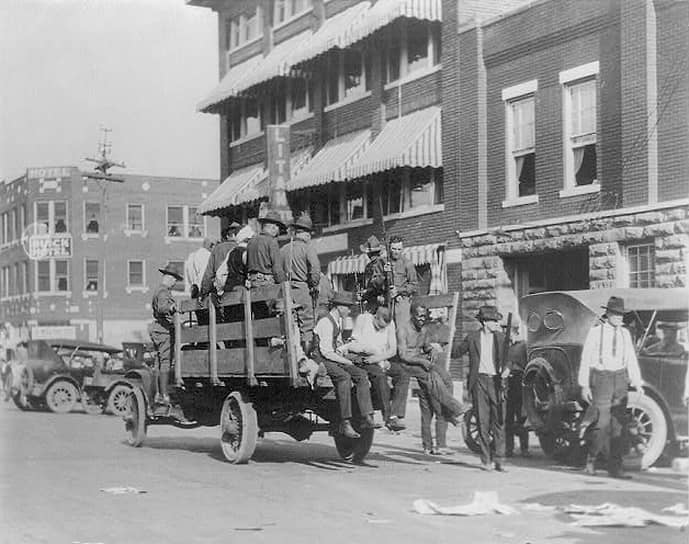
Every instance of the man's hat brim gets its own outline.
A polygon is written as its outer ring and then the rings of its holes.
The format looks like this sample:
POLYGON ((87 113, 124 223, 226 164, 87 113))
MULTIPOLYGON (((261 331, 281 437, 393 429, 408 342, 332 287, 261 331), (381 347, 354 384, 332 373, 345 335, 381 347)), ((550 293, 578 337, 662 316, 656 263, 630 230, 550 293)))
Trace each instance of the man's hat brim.
POLYGON ((174 271, 166 269, 160 268, 159 267, 159 272, 165 275, 169 275, 173 277, 178 281, 182 281, 183 277, 178 273, 174 271))

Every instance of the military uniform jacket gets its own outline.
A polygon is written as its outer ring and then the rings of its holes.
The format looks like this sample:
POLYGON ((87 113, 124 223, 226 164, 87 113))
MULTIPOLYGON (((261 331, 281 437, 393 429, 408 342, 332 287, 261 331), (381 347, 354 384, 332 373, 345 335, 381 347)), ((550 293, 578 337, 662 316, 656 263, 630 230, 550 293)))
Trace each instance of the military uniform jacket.
POLYGON ((401 256, 396 260, 390 260, 391 264, 393 280, 394 285, 397 289, 398 295, 410 297, 416 294, 418 289, 418 278, 414 264, 407 257, 401 256))
POLYGON ((154 293, 152 300, 152 311, 154 320, 153 329, 169 331, 173 329, 174 322, 173 320, 175 301, 169 288, 165 287, 164 285, 160 285, 154 293))
POLYGON ((364 282, 365 290, 364 299, 368 301, 373 301, 377 296, 386 296, 385 289, 386 274, 385 267, 385 260, 379 257, 367 263, 364 272, 364 282))
POLYGON ((277 239, 263 232, 249 240, 247 247, 247 269, 249 273, 258 272, 264 274, 273 274, 276 283, 280 283, 286 280, 281 264, 280 251, 277 239))
POLYGON ((280 249, 281 260, 283 272, 287 279, 293 282, 307 283, 309 288, 313 289, 319 285, 320 279, 320 262, 315 249, 312 244, 300 239, 294 239, 280 249))

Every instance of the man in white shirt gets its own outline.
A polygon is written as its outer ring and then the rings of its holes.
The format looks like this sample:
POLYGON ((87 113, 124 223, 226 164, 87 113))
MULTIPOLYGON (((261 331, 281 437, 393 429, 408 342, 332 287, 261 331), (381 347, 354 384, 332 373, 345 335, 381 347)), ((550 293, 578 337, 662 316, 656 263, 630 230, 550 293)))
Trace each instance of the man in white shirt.
POLYGON ((352 381, 355 385, 358 410, 361 415, 360 428, 375 428, 372 415, 373 411, 370 393, 370 386, 366 371, 354 365, 354 363, 345 357, 341 333, 344 319, 348 317, 352 307, 358 303, 352 293, 338 292, 333 295, 330 305, 332 309, 319 320, 314 329, 313 346, 311 356, 313 360, 324 365, 335 387, 335 391, 340 411, 340 423, 338 432, 348 438, 355 439, 360 437, 351 424, 351 419, 353 415, 351 399, 352 381))
POLYGON ((623 472, 622 461, 628 385, 642 391, 642 380, 633 342, 629 331, 622 326, 625 311, 623 298, 612 296, 604 307, 606 311, 601 321, 595 324, 589 332, 583 346, 580 366, 578 374, 578 383, 582 389, 582 397, 598 414, 598 418, 589 447, 586 468, 586 473, 595 474, 594 464, 599 454, 607 457, 609 475, 615 478, 630 478, 623 472))
POLYGON ((195 298, 198 296, 204 274, 210 257, 213 244, 212 240, 208 238, 204 238, 202 246, 196 250, 190 253, 185 263, 184 269, 186 281, 190 289, 191 297, 195 298))
POLYGON ((405 412, 403 404, 406 400, 409 379, 399 363, 391 363, 390 359, 396 356, 397 350, 396 330, 390 310, 384 306, 379 306, 374 314, 367 312, 360 314, 356 322, 352 335, 352 341, 344 345, 347 352, 359 354, 361 359, 361 368, 365 369, 374 389, 379 395, 382 413, 386 426, 393 431, 400 431, 407 427, 398 420, 404 417, 405 412), (388 374, 393 378, 393 391, 388 383, 388 374))

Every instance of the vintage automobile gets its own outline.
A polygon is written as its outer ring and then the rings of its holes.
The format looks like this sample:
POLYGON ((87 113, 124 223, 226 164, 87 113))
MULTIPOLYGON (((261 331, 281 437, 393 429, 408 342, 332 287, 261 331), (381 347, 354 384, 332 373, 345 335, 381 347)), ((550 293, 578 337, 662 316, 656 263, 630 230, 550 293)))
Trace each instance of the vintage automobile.
POLYGON ((682 288, 648 288, 644 289, 606 289, 537 293, 521 298, 520 315, 527 329, 528 362, 524 374, 523 402, 528 418, 527 424, 536 432, 543 450, 551 456, 581 461, 583 438, 580 433, 586 406, 581 398, 577 378, 583 344, 588 332, 603 312, 602 307, 611 295, 622 297, 629 312, 624 319, 635 340, 644 385, 642 391, 630 391, 628 399, 628 428, 630 439, 630 452, 625 461, 647 469, 663 455, 676 455, 680 446, 685 446, 689 435, 687 412, 681 401, 689 354, 681 347, 672 353, 664 353, 656 348, 649 348, 649 339, 657 322, 672 323, 685 327, 689 318, 689 292, 682 288))
MULTIPOLYGON (((145 439, 148 425, 171 425, 183 428, 220 425, 219 435, 221 448, 227 461, 237 464, 245 463, 253 456, 259 434, 267 432, 284 432, 299 441, 307 439, 316 431, 328 431, 333 437, 340 458, 357 463, 363 462, 372 444, 374 429, 359 427, 355 402, 353 424, 361 438, 351 439, 339 434, 339 411, 331 381, 327 376, 318 377, 313 387, 298 373, 297 358, 299 340, 289 283, 249 290, 243 288, 225 294, 216 304, 194 300, 180 301, 175 317, 174 382, 170 384, 171 408, 161 415, 153 404, 156 388, 156 376, 147 368, 131 371, 126 375, 133 388, 130 399, 130 412, 124 417, 128 443, 137 448, 145 439), (201 309, 208 309, 209 325, 190 324, 188 316, 201 309), (221 313, 237 317, 232 322, 221 322, 215 317, 221 313)), ((433 304, 453 306, 455 314, 458 294, 431 297, 433 304)), ((374 408, 378 404, 374 394, 374 408)))
POLYGON ((57 413, 66 413, 74 409, 80 400, 88 413, 100 413, 105 409, 114 414, 121 415, 127 411, 130 386, 123 376, 127 371, 140 365, 125 355, 120 348, 70 339, 32 340, 21 343, 15 351, 15 357, 11 364, 10 395, 16 405, 22 410, 46 408, 57 413))

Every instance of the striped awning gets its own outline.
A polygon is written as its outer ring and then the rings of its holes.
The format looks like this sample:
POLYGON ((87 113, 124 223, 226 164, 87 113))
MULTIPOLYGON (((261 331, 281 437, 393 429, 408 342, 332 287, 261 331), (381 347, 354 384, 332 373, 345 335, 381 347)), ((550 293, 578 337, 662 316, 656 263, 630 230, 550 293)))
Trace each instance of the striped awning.
MULTIPOLYGON (((437 243, 417 246, 412 246, 404 248, 403 253, 415 266, 427 264, 440 263, 440 255, 446 244, 437 243)), ((328 275, 342 275, 358 273, 363 273, 366 265, 369 261, 367 254, 358 254, 360 255, 344 256, 340 257, 330 262, 328 266, 328 275)))
POLYGON ((436 105, 389 121, 378 136, 351 168, 348 173, 348 178, 356 178, 402 166, 417 167, 430 167, 437 168, 442 166, 441 109, 436 105))
POLYGON ((290 57, 289 62, 294 65, 310 60, 334 48, 343 48, 350 44, 347 38, 354 28, 363 24, 370 7, 370 2, 364 0, 326 20, 320 28, 297 50, 290 57))
POLYGON ((370 142, 370 130, 354 132, 329 140, 306 165, 301 172, 291 178, 287 183, 287 190, 292 191, 303 188, 325 184, 331 182, 339 182, 349 179, 348 172, 351 167, 360 157, 370 142))
MULTIPOLYGON (((225 208, 261 199, 269 196, 270 189, 267 171, 262 163, 235 170, 199 207, 199 213, 203 215, 213 215, 225 208)), ((309 160, 312 152, 312 147, 307 147, 292 153, 290 160, 290 169, 291 175, 297 174, 309 160)))
POLYGON ((366 13, 365 21, 351 28, 346 34, 342 47, 350 45, 368 36, 397 19, 402 17, 442 22, 442 0, 379 0, 366 13))
POLYGON ((231 97, 236 96, 254 86, 274 78, 289 75, 292 65, 289 60, 290 55, 308 41, 312 34, 310 30, 296 35, 278 44, 264 57, 260 55, 255 56, 242 63, 231 68, 216 87, 209 95, 197 105, 198 111, 207 112, 219 103, 231 97))

